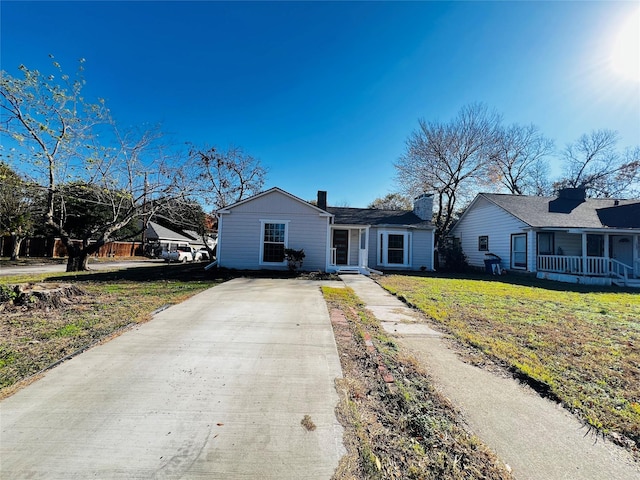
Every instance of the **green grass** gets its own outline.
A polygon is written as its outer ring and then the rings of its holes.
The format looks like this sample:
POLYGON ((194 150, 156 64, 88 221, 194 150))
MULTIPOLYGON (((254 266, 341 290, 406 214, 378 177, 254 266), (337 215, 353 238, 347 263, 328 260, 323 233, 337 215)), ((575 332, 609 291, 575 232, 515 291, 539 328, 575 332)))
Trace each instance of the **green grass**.
POLYGON ((423 277, 392 275, 378 278, 379 283, 391 292, 406 300, 443 325, 459 339, 475 347, 533 381, 594 427, 605 433, 623 434, 640 447, 640 294, 606 289, 599 290, 540 282, 513 284, 497 281, 478 279, 423 277))
POLYGON ((179 303, 191 296, 223 281, 203 271, 202 265, 158 265, 160 266, 117 271, 86 272, 73 274, 46 274, 0 277, 0 286, 28 283, 73 283, 88 294, 75 298, 71 305, 58 309, 5 309, 0 316, 0 392, 0 396, 9 394, 12 386, 47 367, 68 355, 83 349, 129 325, 144 322, 150 319, 154 311, 164 306, 179 303))

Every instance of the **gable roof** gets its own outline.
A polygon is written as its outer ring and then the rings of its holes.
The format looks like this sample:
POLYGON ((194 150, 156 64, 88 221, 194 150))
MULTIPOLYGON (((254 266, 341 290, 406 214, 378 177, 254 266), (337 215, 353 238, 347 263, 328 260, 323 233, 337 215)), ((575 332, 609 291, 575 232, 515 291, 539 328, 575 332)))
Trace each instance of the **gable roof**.
POLYGON ((194 240, 183 235, 152 221, 149 221, 145 234, 149 239, 167 240, 188 243, 194 240))
POLYGON ((567 198, 481 193, 476 198, 472 204, 479 198, 483 198, 498 206, 530 226, 535 227, 584 228, 640 228, 640 200, 623 200, 588 198, 584 200, 567 198))
POLYGON ((399 210, 366 209, 362 208, 328 207, 327 211, 334 215, 334 224, 351 225, 376 225, 381 226, 386 225, 409 226, 420 228, 432 228, 432 224, 419 218, 413 211, 399 210))
POLYGON ((328 216, 327 212, 312 204, 277 187, 273 187, 269 189, 247 198, 239 201, 233 204, 220 209, 216 212, 219 214, 230 213, 230 210, 246 203, 250 202, 274 192, 277 192, 307 206, 312 209, 316 210, 319 214, 323 214, 326 216, 328 216))

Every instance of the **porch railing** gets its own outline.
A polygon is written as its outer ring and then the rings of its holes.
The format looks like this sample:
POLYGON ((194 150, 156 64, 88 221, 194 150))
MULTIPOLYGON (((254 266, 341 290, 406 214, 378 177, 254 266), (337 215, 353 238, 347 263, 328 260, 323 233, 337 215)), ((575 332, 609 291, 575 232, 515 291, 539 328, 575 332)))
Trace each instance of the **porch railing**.
POLYGON ((537 270, 559 273, 572 273, 581 274, 583 270, 582 267, 582 257, 578 256, 567 256, 545 255, 538 255, 537 260, 537 270))
MULTIPOLYGON (((578 256, 537 255, 537 270, 558 273, 575 274, 593 276, 615 276, 626 280, 629 276, 633 274, 633 268, 617 260, 603 257, 586 257, 586 261, 583 266, 583 256, 578 256)), ((635 268, 640 268, 637 264, 635 268)))
POLYGON ((633 268, 625 264, 614 259, 610 259, 610 272, 611 276, 613 276, 623 280, 625 285, 626 285, 630 275, 629 274, 633 275, 633 268))

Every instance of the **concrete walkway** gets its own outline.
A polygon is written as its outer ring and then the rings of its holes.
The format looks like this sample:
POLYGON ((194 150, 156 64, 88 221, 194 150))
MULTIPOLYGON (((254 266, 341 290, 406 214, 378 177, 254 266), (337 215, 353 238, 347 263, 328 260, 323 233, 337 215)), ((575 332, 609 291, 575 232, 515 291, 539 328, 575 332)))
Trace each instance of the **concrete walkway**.
POLYGON ((0 402, 0 478, 5 479, 278 479, 329 479, 343 454, 342 431, 334 412, 338 399, 333 380, 342 375, 329 317, 318 283, 298 280, 235 279, 208 290, 155 316, 153 320, 62 364, 31 385, 0 402), (308 431, 300 423, 306 414, 318 428, 308 431))
POLYGON ((625 450, 594 436, 574 417, 558 405, 540 397, 530 389, 509 378, 502 378, 487 371, 464 363, 444 343, 441 334, 425 325, 419 314, 408 307, 369 278, 359 275, 342 275, 342 279, 358 296, 381 322, 384 328, 395 336, 401 346, 410 350, 427 369, 440 391, 459 407, 472 430, 510 466, 515 477, 520 480, 640 480, 640 467, 625 450))

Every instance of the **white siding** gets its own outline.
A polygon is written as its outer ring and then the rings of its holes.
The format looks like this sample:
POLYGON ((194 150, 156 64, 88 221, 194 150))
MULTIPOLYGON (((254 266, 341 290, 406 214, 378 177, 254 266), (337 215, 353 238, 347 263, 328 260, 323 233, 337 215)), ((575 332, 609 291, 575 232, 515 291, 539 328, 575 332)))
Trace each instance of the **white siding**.
POLYGON ((273 192, 229 209, 230 213, 221 215, 221 227, 219 233, 219 265, 226 268, 245 269, 277 268, 284 269, 288 267, 267 267, 260 265, 261 237, 261 220, 288 221, 288 239, 287 248, 304 249, 306 255, 302 266, 302 270, 325 270, 326 264, 328 217, 322 216, 320 212, 310 205, 309 206, 278 192, 273 192))
MULTIPOLYGON (((510 269, 511 243, 511 234, 525 233, 528 225, 494 204, 481 197, 479 197, 472 207, 456 225, 453 232, 454 237, 460 239, 462 248, 467 257, 469 264, 476 267, 484 268, 485 253, 492 253, 498 255, 501 259, 501 267, 510 269), (488 251, 478 251, 478 240, 479 236, 488 236, 488 251)), ((535 270, 535 262, 531 252, 535 252, 535 244, 529 236, 527 244, 528 254, 528 270, 535 270)))
POLYGON ((434 246, 432 241, 433 239, 432 231, 426 230, 413 230, 412 267, 413 270, 420 270, 423 266, 427 270, 433 270, 433 254, 434 246))
POLYGON ((555 232, 555 246, 556 254, 560 254, 557 249, 562 248, 562 254, 568 256, 578 256, 582 255, 582 236, 579 234, 572 234, 564 232, 555 232))
POLYGON ((358 265, 359 258, 360 240, 360 230, 350 230, 349 237, 349 252, 348 265, 358 265))
MULTIPOLYGON (((433 238, 431 230, 410 229, 398 228, 389 228, 385 227, 380 229, 389 232, 397 231, 402 234, 407 231, 411 232, 411 250, 410 265, 407 269, 414 270, 420 270, 422 266, 427 270, 433 270, 433 238)), ((383 270, 391 270, 393 267, 379 265, 378 261, 379 255, 379 240, 380 233, 378 228, 372 227, 369 232, 369 252, 368 261, 371 268, 383 270)), ((400 270, 406 270, 408 267, 401 267, 400 270)))

